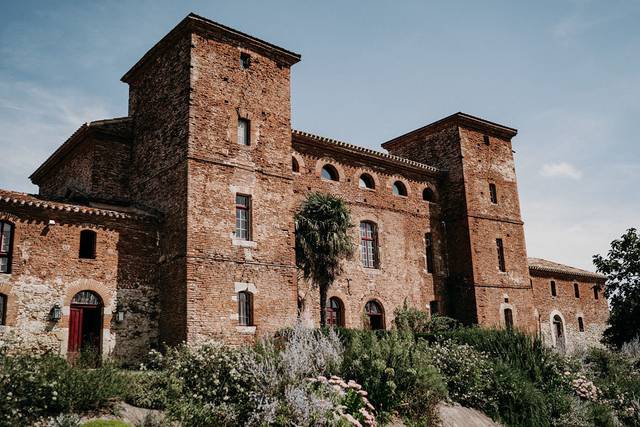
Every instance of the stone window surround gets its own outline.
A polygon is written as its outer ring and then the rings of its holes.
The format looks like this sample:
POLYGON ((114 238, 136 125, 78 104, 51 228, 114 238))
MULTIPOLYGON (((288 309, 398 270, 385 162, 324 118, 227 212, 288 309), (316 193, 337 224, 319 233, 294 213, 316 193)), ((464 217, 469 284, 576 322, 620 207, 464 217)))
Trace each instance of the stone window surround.
POLYGON ((254 114, 242 107, 237 107, 236 110, 237 113, 234 120, 232 119, 230 124, 232 127, 232 133, 231 137, 233 142, 235 146, 240 147, 241 150, 253 150, 255 146, 258 142, 258 127, 254 119, 254 114), (246 145, 242 145, 237 143, 238 139, 238 123, 239 119, 243 119, 249 121, 249 143, 246 145))
MULTIPOLYGON (((255 302, 255 297, 258 292, 257 288, 254 283, 244 282, 234 282, 234 293, 231 300, 237 304, 238 300, 237 296, 239 292, 246 291, 252 294, 255 302)), ((242 334, 251 335, 255 335, 257 329, 255 325, 249 326, 244 326, 236 325, 236 332, 242 334)), ((237 320, 239 314, 235 313, 231 316, 233 320, 237 320)), ((255 317, 254 322, 255 324, 255 317)))
POLYGON ((560 311, 555 309, 550 312, 549 317, 549 329, 551 337, 552 346, 556 348, 556 339, 555 334, 553 328, 553 318, 557 315, 559 316, 562 322, 562 332, 565 339, 565 343, 567 343, 567 326, 566 321, 564 317, 560 311))
MULTIPOLYGON (((251 205, 250 210, 252 211, 250 216, 251 228, 253 229, 255 219, 253 213, 255 200, 253 196, 253 190, 251 187, 234 185, 230 185, 229 189, 231 197, 231 201, 233 208, 233 222, 234 228, 230 235, 232 241, 232 245, 241 247, 254 249, 257 248, 257 243, 255 240, 246 240, 235 237, 235 217, 236 195, 245 195, 251 197, 251 205)), ((254 238, 253 232, 251 234, 252 239, 254 238)))
MULTIPOLYGON (((506 328, 505 316, 504 315, 505 309, 510 309, 512 313, 513 325, 513 329, 517 329, 518 321, 518 313, 516 308, 512 303, 501 302, 499 309, 499 314, 500 324, 502 328, 506 328)), ((502 299, 509 299, 508 295, 504 294, 502 299)))

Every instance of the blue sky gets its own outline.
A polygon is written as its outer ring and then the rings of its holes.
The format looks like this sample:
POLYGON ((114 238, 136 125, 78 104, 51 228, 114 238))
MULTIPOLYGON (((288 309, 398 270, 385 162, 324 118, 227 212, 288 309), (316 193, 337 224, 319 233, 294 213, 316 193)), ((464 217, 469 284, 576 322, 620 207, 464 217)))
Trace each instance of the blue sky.
POLYGON ((640 0, 616 1, 561 0, 529 2, 501 1, 258 1, 10 1, 2 0, 0 23, 0 188, 36 192, 26 177, 84 121, 127 115, 127 86, 118 80, 142 54, 191 11, 303 54, 302 62, 293 67, 292 90, 293 127, 376 149, 385 140, 460 110, 520 129, 514 141, 520 192, 529 255, 591 269, 591 254, 606 252, 609 242, 632 226, 640 227, 640 143, 637 130, 640 113, 640 0))

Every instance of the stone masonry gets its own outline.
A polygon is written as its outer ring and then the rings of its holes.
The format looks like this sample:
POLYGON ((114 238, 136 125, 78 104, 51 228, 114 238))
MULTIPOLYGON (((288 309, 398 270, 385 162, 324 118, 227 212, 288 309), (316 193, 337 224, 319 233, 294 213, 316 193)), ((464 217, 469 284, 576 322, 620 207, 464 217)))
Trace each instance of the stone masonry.
POLYGON ((487 327, 513 327, 542 336, 549 345, 568 351, 597 343, 608 318, 607 303, 599 289, 605 284, 603 276, 548 261, 527 258, 512 147, 517 130, 460 112, 383 143, 386 153, 291 129, 290 72, 300 55, 191 13, 145 54, 121 79, 129 86, 129 116, 85 123, 30 176, 39 189, 38 196, 0 190, 0 222, 8 225, 3 249, 10 264, 0 275, 0 295, 6 307, 0 330, 0 344, 13 349, 51 349, 64 355, 89 341, 87 331, 98 331, 100 352, 126 362, 137 362, 150 348, 215 339, 234 345, 250 342, 293 324, 300 317, 315 324, 319 318, 318 290, 300 280, 295 267, 294 213, 310 192, 326 192, 342 197, 350 206, 357 250, 328 294, 334 304, 331 318, 343 327, 392 327, 394 311, 405 304, 487 327), (93 257, 83 257, 83 230, 95 236, 93 257), (361 223, 373 228, 371 244, 361 239, 361 223), (366 263, 360 249, 370 244, 375 262, 366 263), (77 299, 84 290, 95 296, 91 306, 77 299), (381 313, 377 324, 366 310, 373 303, 381 313), (98 327, 87 320, 97 309, 101 315, 98 327))

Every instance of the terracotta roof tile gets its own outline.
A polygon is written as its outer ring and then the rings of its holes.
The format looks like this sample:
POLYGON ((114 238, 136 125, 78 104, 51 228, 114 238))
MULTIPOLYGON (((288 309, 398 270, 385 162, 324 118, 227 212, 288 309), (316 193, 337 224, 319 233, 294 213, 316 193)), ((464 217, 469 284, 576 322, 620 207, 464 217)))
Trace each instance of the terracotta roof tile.
POLYGON ((601 274, 565 265, 539 258, 528 258, 529 270, 533 273, 537 272, 556 273, 570 276, 590 278, 591 279, 606 280, 606 276, 601 274))

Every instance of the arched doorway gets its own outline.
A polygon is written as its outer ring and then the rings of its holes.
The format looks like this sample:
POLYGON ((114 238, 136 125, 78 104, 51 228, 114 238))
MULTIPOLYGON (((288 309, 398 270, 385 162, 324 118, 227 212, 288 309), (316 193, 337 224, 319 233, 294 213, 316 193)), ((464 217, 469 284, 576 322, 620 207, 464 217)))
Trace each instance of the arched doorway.
POLYGON ((329 305, 326 310, 327 310, 327 314, 326 319, 328 325, 336 327, 345 327, 344 318, 344 306, 342 302, 339 298, 335 297, 331 297, 329 300, 329 305))
POLYGON ((560 353, 565 353, 566 346, 565 344, 565 340, 564 327, 562 319, 557 313, 553 318, 552 327, 552 332, 555 338, 555 345, 557 349, 560 353))
POLYGON ((385 329, 384 311, 381 305, 376 301, 373 300, 366 303, 365 308, 366 319, 368 322, 368 329, 372 330, 385 329))
POLYGON ((73 298, 71 302, 69 323, 68 358, 73 359, 83 352, 100 354, 101 346, 103 315, 103 304, 101 299, 96 293, 86 290, 77 293, 73 298))

